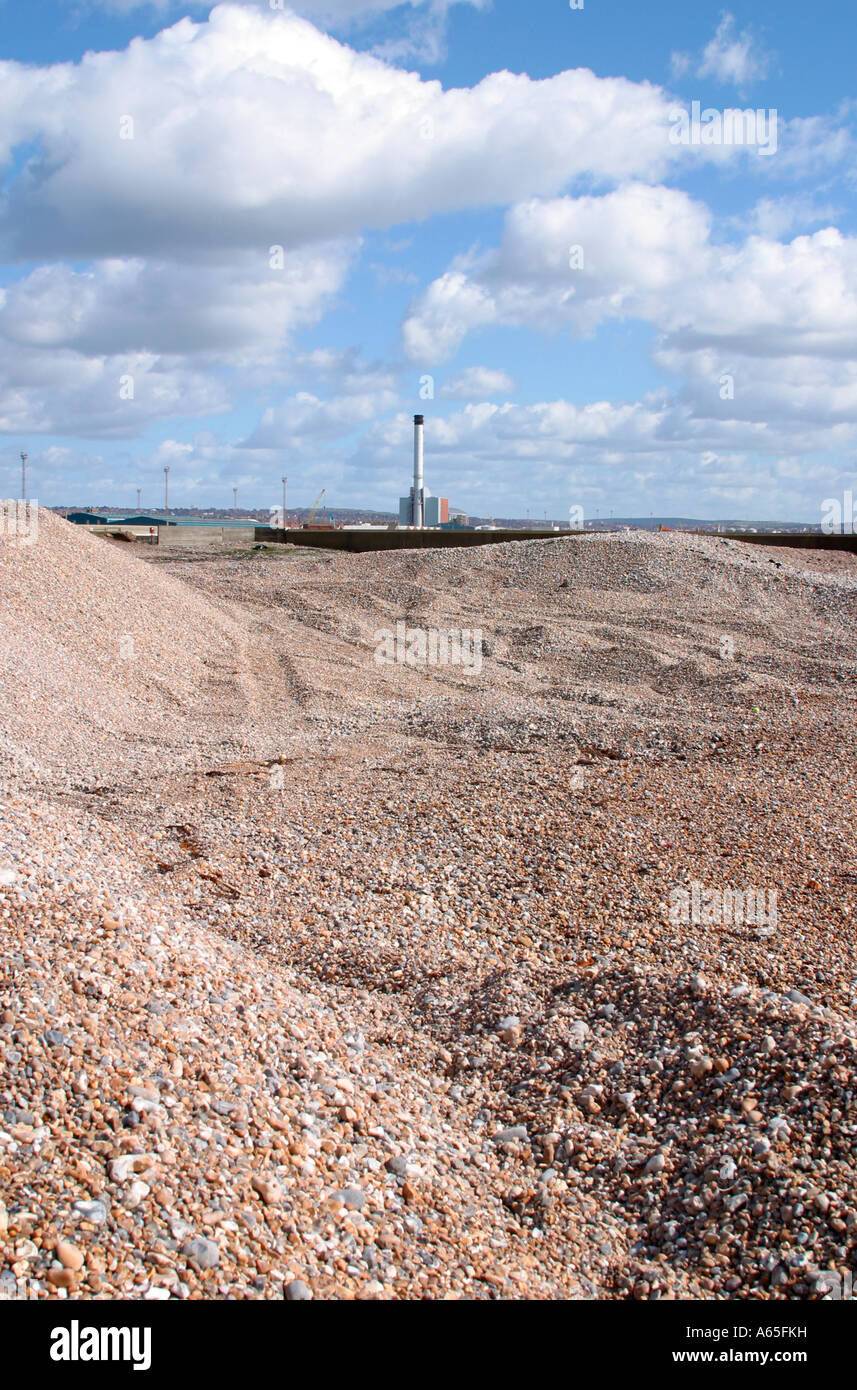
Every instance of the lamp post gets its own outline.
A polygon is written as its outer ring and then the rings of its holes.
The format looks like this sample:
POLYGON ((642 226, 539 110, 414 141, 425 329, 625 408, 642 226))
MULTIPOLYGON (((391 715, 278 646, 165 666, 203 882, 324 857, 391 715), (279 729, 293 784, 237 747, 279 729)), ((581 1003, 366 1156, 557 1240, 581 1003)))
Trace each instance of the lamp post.
POLYGON ((139 515, 141 508, 141 489, 139 486, 137 489, 137 511, 139 515))
POLYGON ((286 494, 287 476, 282 476, 283 494, 283 511, 282 513, 283 517, 282 524, 284 530, 286 526, 286 494))
POLYGON ((22 501, 26 503, 27 499, 27 491, 26 468, 28 457, 26 453, 22 452, 20 455, 22 467, 22 501))
POLYGON ((168 515, 169 508, 168 505, 168 481, 170 469, 169 465, 164 467, 165 485, 165 501, 164 505, 165 511, 165 515, 168 515))
POLYGON ((233 518, 237 520, 237 497, 238 489, 237 487, 233 487, 233 518))

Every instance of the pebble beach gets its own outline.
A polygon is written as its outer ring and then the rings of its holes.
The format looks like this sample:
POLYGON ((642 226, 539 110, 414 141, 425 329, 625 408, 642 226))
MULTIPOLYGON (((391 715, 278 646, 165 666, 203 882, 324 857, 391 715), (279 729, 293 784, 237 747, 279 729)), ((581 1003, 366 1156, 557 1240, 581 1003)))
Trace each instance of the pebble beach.
POLYGON ((203 555, 107 542, 41 510, 36 543, 0 537, 0 1299, 774 1299, 815 1299, 857 1263, 857 1002, 854 637, 857 573, 853 559, 674 533, 629 532, 456 549, 350 555, 290 546, 203 555), (477 633, 475 666, 378 661, 379 633, 407 629, 477 633), (762 922, 722 910, 726 890, 776 904, 762 922))

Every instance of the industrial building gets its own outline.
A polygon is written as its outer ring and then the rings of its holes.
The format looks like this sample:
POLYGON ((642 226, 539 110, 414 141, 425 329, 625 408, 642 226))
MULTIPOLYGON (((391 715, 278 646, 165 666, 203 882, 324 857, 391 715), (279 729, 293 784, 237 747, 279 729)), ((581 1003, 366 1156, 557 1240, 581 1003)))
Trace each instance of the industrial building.
POLYGON ((66 520, 72 523, 82 525, 111 525, 148 528, 177 524, 159 516, 134 514, 126 515, 109 515, 86 511, 75 511, 67 514, 66 520))
POLYGON ((445 498, 432 496, 424 486, 423 467, 423 441, 424 419, 423 415, 414 415, 414 466, 413 483, 408 496, 399 498, 399 525, 403 527, 439 527, 449 523, 449 501, 445 498))
MULTIPOLYGON (((446 524, 449 520, 449 506, 448 499, 432 496, 427 490, 423 489, 423 527, 436 527, 446 524)), ((418 524, 412 520, 412 494, 399 499, 399 526, 409 526, 418 524)))

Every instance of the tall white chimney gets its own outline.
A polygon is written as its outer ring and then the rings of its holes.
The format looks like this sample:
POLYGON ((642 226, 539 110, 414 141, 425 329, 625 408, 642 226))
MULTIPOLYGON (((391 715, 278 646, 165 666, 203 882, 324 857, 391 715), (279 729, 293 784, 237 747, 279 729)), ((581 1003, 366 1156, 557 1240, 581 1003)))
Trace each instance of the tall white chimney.
POLYGON ((423 439, 424 417, 420 415, 414 415, 414 471, 412 517, 412 525, 422 528, 424 519, 423 496, 423 439))

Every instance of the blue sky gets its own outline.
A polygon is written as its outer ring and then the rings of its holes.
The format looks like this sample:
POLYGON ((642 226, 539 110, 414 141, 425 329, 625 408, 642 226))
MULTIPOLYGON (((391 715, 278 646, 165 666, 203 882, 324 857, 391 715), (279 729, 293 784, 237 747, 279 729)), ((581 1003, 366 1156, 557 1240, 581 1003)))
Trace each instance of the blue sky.
POLYGON ((218 6, 109 0, 0 2, 0 494, 15 495, 20 449, 29 452, 32 489, 43 503, 130 505, 159 503, 167 463, 173 504, 217 506, 277 504, 285 471, 292 505, 307 505, 324 485, 329 504, 394 509, 408 483, 411 414, 426 414, 426 483, 468 511, 496 515, 679 515, 820 520, 823 500, 853 487, 857 392, 857 232, 854 225, 853 9, 840 2, 699 6, 585 0, 582 10, 556 0, 414 0, 306 0, 290 10, 265 0, 218 6), (682 143, 680 119, 698 101, 705 142, 682 143), (726 110, 761 114, 756 128, 722 121, 726 110))

